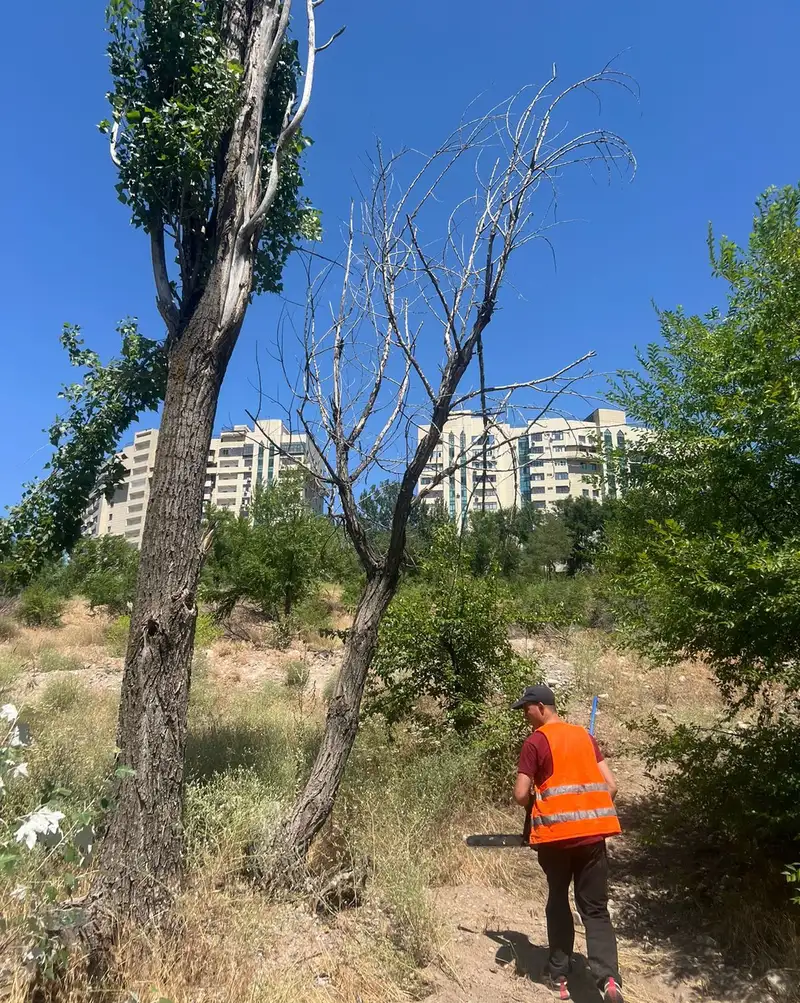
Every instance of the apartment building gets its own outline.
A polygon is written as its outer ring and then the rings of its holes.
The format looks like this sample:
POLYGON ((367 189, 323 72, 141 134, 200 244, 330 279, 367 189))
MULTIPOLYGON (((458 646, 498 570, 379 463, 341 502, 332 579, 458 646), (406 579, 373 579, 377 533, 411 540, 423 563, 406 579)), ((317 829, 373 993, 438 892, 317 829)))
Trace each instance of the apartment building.
MULTIPOLYGON (((599 407, 582 421, 557 417, 545 418, 520 426, 494 421, 484 441, 484 418, 475 412, 454 412, 445 426, 442 438, 420 480, 420 490, 430 489, 424 500, 429 504, 443 504, 454 519, 469 511, 509 509, 528 504, 544 511, 567 497, 585 497, 600 501, 624 490, 626 461, 618 457, 636 441, 640 429, 627 424, 625 411, 599 407), (440 484, 431 487, 437 474, 455 468, 440 484)), ((419 439, 428 431, 426 427, 419 430, 419 439)))
MULTIPOLYGON (((268 484, 299 464, 317 473, 322 473, 322 461, 316 450, 304 434, 291 433, 279 419, 262 421, 254 428, 241 424, 224 430, 209 445, 203 502, 238 514, 247 509, 256 484, 268 484)), ((127 472, 110 499, 96 494, 84 516, 84 536, 122 535, 136 546, 140 546, 149 497, 159 433, 156 428, 137 432, 132 443, 118 454, 127 472)), ((323 492, 319 483, 311 481, 306 488, 307 501, 315 511, 322 512, 323 492)))

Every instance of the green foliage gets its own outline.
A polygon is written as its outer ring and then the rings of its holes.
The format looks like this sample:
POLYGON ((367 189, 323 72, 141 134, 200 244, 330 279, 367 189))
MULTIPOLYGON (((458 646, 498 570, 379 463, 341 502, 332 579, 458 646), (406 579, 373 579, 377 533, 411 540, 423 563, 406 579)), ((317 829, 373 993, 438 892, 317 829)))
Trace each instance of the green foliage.
POLYGON ((122 615, 112 622, 106 630, 106 644, 113 655, 119 657, 123 657, 126 652, 130 628, 130 615, 122 615))
MULTIPOLYGON (((375 547, 382 553, 388 546, 393 515, 400 487, 400 480, 385 479, 363 491, 358 503, 359 514, 375 547)), ((413 505, 410 512, 406 529, 406 562, 408 569, 413 570, 431 547, 437 528, 448 523, 449 518, 443 506, 413 505)))
POLYGON ((534 576, 545 572, 549 577, 555 573, 557 565, 566 563, 572 551, 572 538, 562 516, 557 513, 546 512, 527 535, 524 544, 524 555, 520 572, 527 577, 534 576))
POLYGON ((195 629, 195 648, 201 649, 206 649, 210 647, 221 637, 223 633, 222 629, 216 621, 214 617, 207 613, 200 613, 197 618, 195 629))
POLYGON ((607 499, 604 504, 585 497, 574 498, 570 497, 556 504, 565 528, 570 537, 571 547, 567 562, 568 572, 573 575, 594 566, 598 552, 602 542, 606 518, 614 503, 612 499, 607 499))
POLYGON ((235 518, 226 513, 213 513, 216 531, 203 582, 203 597, 214 605, 219 616, 229 616, 237 603, 244 601, 251 603, 266 617, 273 619, 291 614, 297 604, 313 594, 325 575, 325 545, 330 533, 329 523, 310 509, 305 500, 303 477, 284 474, 279 480, 264 488, 257 488, 249 510, 235 518))
POLYGON ((799 681, 797 639, 800 635, 800 532, 796 506, 800 487, 800 319, 800 187, 769 192, 759 200, 748 249, 744 252, 724 237, 715 251, 710 237, 713 272, 729 284, 727 309, 702 317, 685 315, 681 310, 660 312, 662 343, 650 346, 640 360, 643 372, 625 374, 616 392, 616 400, 649 429, 639 446, 639 461, 632 469, 632 489, 613 512, 606 564, 616 586, 622 619, 632 641, 651 656, 665 661, 689 654, 709 661, 726 695, 752 698, 767 681, 779 680, 794 688, 799 681))
POLYGON ((761 722, 745 728, 727 727, 711 731, 682 725, 670 732, 651 722, 645 755, 648 767, 660 776, 658 803, 653 808, 651 828, 660 834, 686 831, 687 822, 698 840, 711 845, 728 860, 746 861, 759 854, 783 862, 800 848, 800 768, 797 753, 800 743, 800 720, 793 711, 785 711, 769 722, 761 722))
POLYGON ((60 339, 73 365, 86 371, 82 382, 63 387, 58 396, 69 404, 67 415, 57 418, 49 430, 49 440, 55 451, 46 467, 49 472, 42 480, 26 485, 21 503, 10 509, 8 517, 0 521, 0 592, 16 593, 49 562, 60 560, 64 552, 70 550, 80 537, 83 516, 93 492, 98 489, 110 492, 122 476, 123 468, 112 454, 124 430, 144 411, 155 410, 163 396, 166 377, 165 357, 161 345, 140 335, 135 321, 125 321, 118 328, 122 338, 121 355, 104 366, 95 352, 83 348, 79 328, 66 325, 60 339))
MULTIPOLYGON (((100 123, 101 131, 111 135, 119 165, 118 195, 131 208, 133 223, 154 234, 164 229, 181 234, 181 267, 184 297, 193 297, 204 287, 214 258, 211 242, 217 240, 213 220, 220 182, 220 162, 238 109, 243 67, 230 53, 237 43, 225 37, 227 5, 217 0, 155 0, 140 7, 131 0, 111 0, 107 10, 110 62, 114 85, 109 96, 113 121, 100 123)), ((256 254, 254 291, 280 291, 282 268, 296 238, 318 237, 319 215, 297 199, 302 182, 298 160, 308 141, 300 134, 284 157, 277 199, 266 220, 256 254)), ((290 96, 297 93, 299 66, 296 43, 285 44, 265 98, 262 123, 262 169, 268 168, 290 96)))
POLYGON ((287 687, 299 689, 303 689, 307 686, 310 676, 310 671, 308 666, 304 661, 294 660, 289 663, 286 669, 286 683, 287 687))
POLYGON ((55 627, 60 625, 62 615, 65 605, 64 599, 56 592, 48 588, 45 584, 36 582, 32 584, 23 590, 19 597, 15 612, 16 618, 23 624, 33 627, 55 627))
POLYGON ((401 589, 391 604, 381 625, 378 648, 373 662, 374 680, 368 702, 371 712, 381 713, 390 724, 421 713, 420 698, 433 700, 451 727, 463 733, 479 723, 488 699, 497 690, 500 679, 514 661, 507 634, 512 609, 503 584, 492 574, 477 579, 470 575, 457 532, 452 525, 439 528, 432 553, 425 562, 419 579, 401 589))
POLYGON ((469 518, 468 546, 470 557, 470 565, 473 575, 483 575, 497 570, 506 577, 512 577, 519 567, 522 559, 521 539, 520 539, 522 523, 519 512, 502 510, 495 512, 475 512, 469 518))
POLYGON ((139 551, 122 537, 113 535, 80 540, 70 555, 68 574, 71 587, 88 600, 91 607, 105 606, 111 614, 119 614, 125 611, 133 600, 139 559, 139 551))
POLYGON ((516 584, 514 591, 515 610, 513 619, 530 635, 546 633, 550 631, 563 631, 573 627, 610 629, 612 624, 611 615, 602 580, 599 576, 581 574, 573 577, 557 576, 550 579, 534 579, 516 584))

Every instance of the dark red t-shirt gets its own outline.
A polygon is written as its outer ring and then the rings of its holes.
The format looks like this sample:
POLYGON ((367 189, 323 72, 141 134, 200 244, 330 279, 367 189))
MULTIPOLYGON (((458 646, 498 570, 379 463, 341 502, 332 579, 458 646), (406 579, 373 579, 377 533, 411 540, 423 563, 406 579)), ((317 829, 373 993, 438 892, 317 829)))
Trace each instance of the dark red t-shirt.
MULTIPOLYGON (((519 759, 518 772, 532 778, 536 787, 540 787, 553 775, 553 763, 551 749, 546 736, 541 730, 535 730, 524 742, 519 759)), ((558 846, 563 848, 583 846, 595 844, 603 841, 605 836, 588 836, 551 842, 548 846, 558 846)), ((595 739, 587 733, 593 746, 597 762, 602 762, 604 757, 595 739)))

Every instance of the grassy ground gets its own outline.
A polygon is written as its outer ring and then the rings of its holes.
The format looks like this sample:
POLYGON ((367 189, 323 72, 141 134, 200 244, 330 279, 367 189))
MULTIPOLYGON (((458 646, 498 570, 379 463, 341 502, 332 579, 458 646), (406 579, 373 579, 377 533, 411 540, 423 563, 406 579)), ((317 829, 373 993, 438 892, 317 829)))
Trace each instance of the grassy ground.
MULTIPOLYGON (((186 794, 187 882, 176 911, 176 933, 163 943, 121 947, 122 993, 115 1000, 184 1003, 246 1003, 258 1001, 377 1003, 428 998, 434 1003, 477 1003, 548 998, 534 981, 544 946, 544 887, 532 854, 523 850, 475 852, 462 843, 466 832, 516 831, 522 824, 517 810, 490 797, 481 775, 480 751, 446 740, 423 743, 408 734, 389 739, 375 724, 362 729, 332 821, 315 848, 307 889, 292 903, 270 903, 247 879, 247 847, 257 846, 294 795, 313 758, 324 720, 326 683, 337 669, 338 649, 327 639, 308 637, 279 651, 252 637, 219 639, 197 657, 191 702, 186 794), (348 871, 344 895, 331 895, 331 877, 348 871)), ((649 792, 630 719, 656 714, 660 719, 713 721, 720 710, 715 691, 701 666, 686 664, 666 673, 615 651, 600 633, 585 631, 549 652, 571 664, 570 717, 586 724, 592 695, 601 695, 598 734, 621 780, 621 804, 630 834, 613 846, 613 903, 630 1000, 646 1003, 664 999, 767 1000, 760 977, 765 969, 798 966, 797 934, 784 908, 754 898, 751 907, 714 916, 697 909, 687 874, 636 835, 649 792), (754 966, 751 953, 739 965, 724 946, 762 940, 764 964, 754 966), (763 922, 771 924, 772 936, 763 937, 763 922)), ((91 804, 103 793, 111 767, 121 659, 110 623, 73 603, 60 630, 20 630, 0 644, 0 702, 12 700, 22 707, 36 740, 29 757, 30 780, 11 791, 4 810, 9 818, 51 797, 73 809, 91 804)), ((8 933, 0 951, 0 994, 17 1003, 24 997, 25 976, 14 961, 15 939, 8 933)), ((28 913, 30 900, 13 899, 9 882, 0 887, 9 930, 28 913)), ((42 869, 38 849, 15 882, 41 888, 54 877, 42 869)), ((600 998, 579 986, 575 998, 589 1003, 600 998)), ((70 1000, 87 1000, 86 988, 76 983, 70 1000)), ((74 894, 87 887, 82 875, 74 894)))

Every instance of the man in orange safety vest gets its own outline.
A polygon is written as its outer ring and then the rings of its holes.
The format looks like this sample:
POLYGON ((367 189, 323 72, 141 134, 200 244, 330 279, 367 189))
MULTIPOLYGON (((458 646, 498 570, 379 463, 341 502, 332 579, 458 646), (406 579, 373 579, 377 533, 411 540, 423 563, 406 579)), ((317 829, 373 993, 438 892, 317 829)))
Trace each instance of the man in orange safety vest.
POLYGON ((512 709, 522 709, 532 732, 523 745, 514 792, 515 801, 531 811, 530 843, 538 853, 539 862, 547 878, 549 892, 546 911, 549 951, 548 973, 557 999, 570 1000, 567 978, 571 965, 574 940, 574 924, 569 898, 570 884, 574 881, 575 901, 585 928, 589 966, 606 1003, 623 1003, 616 938, 608 909, 608 867, 605 839, 621 832, 614 801, 618 786, 595 740, 585 728, 562 721, 556 710, 554 693, 549 687, 540 684, 527 687, 512 709))

